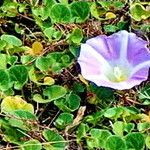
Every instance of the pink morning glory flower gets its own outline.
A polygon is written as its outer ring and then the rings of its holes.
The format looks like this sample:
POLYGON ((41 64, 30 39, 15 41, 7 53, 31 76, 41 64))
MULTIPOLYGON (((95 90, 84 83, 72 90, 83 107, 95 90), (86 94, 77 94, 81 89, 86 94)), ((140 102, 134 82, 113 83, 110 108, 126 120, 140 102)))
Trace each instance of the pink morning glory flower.
POLYGON ((80 55, 78 59, 78 63, 80 64, 81 69, 81 73, 84 78, 95 83, 96 85, 100 86, 109 87, 115 89, 121 90, 125 89, 129 89, 135 86, 135 85, 139 85, 142 81, 147 80, 150 64, 150 54, 147 46, 148 42, 136 36, 134 33, 130 33, 124 30, 113 34, 109 36, 103 35, 98 36, 90 39, 85 42, 87 43, 81 44, 81 48, 80 55))

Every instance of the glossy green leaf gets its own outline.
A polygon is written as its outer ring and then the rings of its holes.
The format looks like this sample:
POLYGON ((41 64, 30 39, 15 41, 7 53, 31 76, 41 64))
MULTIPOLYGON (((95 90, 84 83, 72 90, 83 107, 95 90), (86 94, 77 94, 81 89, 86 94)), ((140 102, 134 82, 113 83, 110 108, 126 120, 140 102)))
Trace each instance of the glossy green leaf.
POLYGON ((31 140, 30 140, 26 142, 22 145, 21 144, 22 150, 41 150, 42 148, 42 144, 37 140, 33 139, 31 140))
POLYGON ((1 36, 1 40, 3 40, 7 42, 7 43, 12 45, 15 46, 21 46, 22 45, 22 41, 16 37, 12 35, 8 35, 4 34, 1 36))
POLYGON ((59 40, 60 39, 62 35, 61 31, 57 31, 55 28, 51 27, 47 28, 43 31, 43 32, 46 37, 51 41, 53 39, 59 40))
POLYGON ((49 87, 44 90, 43 95, 48 97, 48 99, 55 100, 65 96, 67 91, 66 90, 64 87, 57 85, 53 85, 49 87))
POLYGON ((140 132, 145 131, 150 129, 150 122, 142 122, 144 123, 139 123, 137 124, 137 128, 139 131, 140 132))
POLYGON ((81 99, 80 98, 78 95, 74 94, 71 93, 71 94, 66 95, 66 98, 59 99, 55 101, 54 102, 55 105, 60 109, 66 112, 72 112, 78 109, 79 108, 81 99))
POLYGON ((44 147, 45 148, 47 149, 45 150, 65 150, 66 143, 63 137, 56 132, 48 129, 45 129, 43 132, 43 134, 44 138, 50 143, 45 144, 44 147))
POLYGON ((112 135, 111 137, 110 135, 106 141, 106 150, 128 150, 126 146, 126 144, 124 140, 120 137, 115 135, 112 135))
POLYGON ((9 74, 6 70, 0 69, 0 90, 2 91, 6 91, 7 90, 12 86, 10 82, 10 78, 9 74))
POLYGON ((146 140, 145 140, 147 148, 149 148, 150 150, 150 136, 149 134, 146 138, 146 140))
POLYGON ((121 136, 123 136, 124 128, 124 122, 120 121, 116 121, 113 125, 113 131, 116 135, 121 136))
POLYGON ((6 41, 0 39, 0 51, 4 49, 7 44, 6 41))
POLYGON ((75 28, 69 36, 69 40, 76 44, 79 44, 81 41, 83 37, 82 30, 78 28, 75 28))
POLYGON ((50 69, 51 66, 54 61, 53 59, 49 57, 50 58, 43 56, 41 56, 37 58, 35 63, 36 67, 42 71, 46 71, 50 69))
POLYGON ((139 101, 146 105, 150 105, 150 84, 147 84, 146 86, 139 90, 141 91, 138 92, 139 100, 139 101))
POLYGON ((126 125, 125 123, 124 130, 129 133, 130 132, 134 129, 135 125, 134 123, 127 123, 126 125))
POLYGON ((111 135, 111 133, 110 132, 106 130, 98 129, 92 128, 94 129, 91 129, 90 133, 91 137, 88 139, 87 140, 87 144, 91 149, 96 148, 105 148, 106 141, 111 135))
POLYGON ((55 24, 55 22, 60 23, 69 23, 71 20, 71 14, 70 10, 66 5, 57 3, 58 4, 56 4, 51 8, 50 17, 55 24))
POLYGON ((109 33, 110 32, 116 32, 118 29, 118 27, 114 25, 105 25, 104 28, 105 31, 109 33))
POLYGON ((73 122, 73 115, 68 113, 61 113, 58 117, 54 123, 57 128, 62 129, 63 129, 73 122))
POLYGON ((125 137, 126 143, 128 149, 137 150, 143 150, 144 149, 145 141, 144 137, 142 133, 134 132, 135 133, 130 133, 125 137))
POLYGON ((76 23, 80 23, 83 22, 88 18, 90 10, 88 2, 80 1, 75 1, 77 2, 73 2, 70 6, 72 15, 76 23))
POLYGON ((79 144, 80 140, 83 140, 81 139, 86 137, 88 133, 86 132, 89 130, 89 126, 87 124, 81 123, 78 128, 77 131, 77 141, 79 144))
POLYGON ((7 56, 7 62, 8 64, 13 65, 17 62, 18 58, 17 56, 9 56, 11 55, 7 56))
POLYGON ((14 65, 16 66, 12 66, 9 70, 10 77, 12 82, 14 82, 14 88, 17 89, 21 89, 24 85, 24 83, 25 85, 28 79, 28 72, 25 66, 21 65, 14 65))
POLYGON ((33 100, 39 103, 47 103, 58 99, 65 96, 66 92, 67 92, 65 88, 61 86, 57 85, 53 85, 49 87, 44 90, 43 95, 47 97, 46 99, 42 98, 43 97, 39 94, 35 94, 33 97, 33 100))

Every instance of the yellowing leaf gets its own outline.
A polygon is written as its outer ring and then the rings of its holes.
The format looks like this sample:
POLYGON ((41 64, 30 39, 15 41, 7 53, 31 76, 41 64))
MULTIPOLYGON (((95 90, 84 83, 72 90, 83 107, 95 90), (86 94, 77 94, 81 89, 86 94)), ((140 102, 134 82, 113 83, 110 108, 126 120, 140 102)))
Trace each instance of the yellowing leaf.
POLYGON ((140 114, 141 120, 144 122, 149 122, 150 124, 150 110, 148 115, 146 114, 140 114))
POLYGON ((78 76, 80 80, 81 81, 87 86, 88 86, 88 82, 85 80, 81 74, 78 75, 78 76))
POLYGON ((37 71, 33 68, 35 67, 32 67, 29 72, 29 77, 31 81, 32 81, 38 85, 52 85, 56 82, 55 81, 53 78, 49 77, 45 77, 44 74, 36 72, 37 71))
POLYGON ((109 19, 116 18, 116 15, 115 14, 111 12, 107 12, 105 16, 106 19, 109 19))
POLYGON ((11 112, 17 110, 24 110, 28 111, 32 113, 34 113, 34 110, 33 105, 28 103, 19 96, 9 96, 5 97, 2 101, 1 106, 1 111, 6 113, 11 112))
POLYGON ((44 80, 44 84, 48 85, 52 85, 56 82, 55 81, 53 78, 49 77, 45 77, 44 80))
POLYGON ((32 45, 32 50, 30 52, 31 55, 39 55, 43 53, 43 44, 42 46, 41 42, 35 41, 32 45))
POLYGON ((141 21, 142 19, 146 19, 150 17, 150 10, 144 9, 146 8, 142 5, 140 4, 142 3, 133 3, 130 7, 130 13, 132 18, 137 21, 141 21))

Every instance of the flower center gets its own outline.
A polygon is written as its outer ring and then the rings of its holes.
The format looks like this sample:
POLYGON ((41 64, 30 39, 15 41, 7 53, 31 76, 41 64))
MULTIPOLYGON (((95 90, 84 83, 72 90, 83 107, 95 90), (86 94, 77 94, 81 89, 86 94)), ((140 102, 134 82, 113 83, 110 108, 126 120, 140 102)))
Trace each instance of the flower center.
POLYGON ((124 70, 121 68, 117 66, 113 68, 113 73, 114 77, 113 82, 118 82, 125 81, 127 78, 127 71, 125 74, 125 70, 124 70))

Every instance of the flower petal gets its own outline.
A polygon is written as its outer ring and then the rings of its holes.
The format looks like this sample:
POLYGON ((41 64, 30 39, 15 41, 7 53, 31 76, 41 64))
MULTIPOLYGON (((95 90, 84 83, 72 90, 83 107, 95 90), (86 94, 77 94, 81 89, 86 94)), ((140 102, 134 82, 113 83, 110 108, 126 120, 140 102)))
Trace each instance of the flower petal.
MULTIPOLYGON (((111 70, 111 68, 108 62, 103 57, 103 56, 98 53, 90 46, 86 44, 82 44, 81 47, 80 55, 78 59, 78 63, 79 63, 81 68, 81 72, 84 78, 87 79, 87 76, 90 75, 96 75, 100 76, 100 75, 105 73, 107 70, 111 70)), ((89 77, 88 80, 90 80, 89 77)))
POLYGON ((150 53, 147 47, 148 43, 149 42, 145 41, 142 39, 138 37, 133 33, 129 33, 128 47, 128 51, 127 58, 129 63, 133 65, 131 66, 135 66, 145 61, 146 61, 150 60, 150 53))

